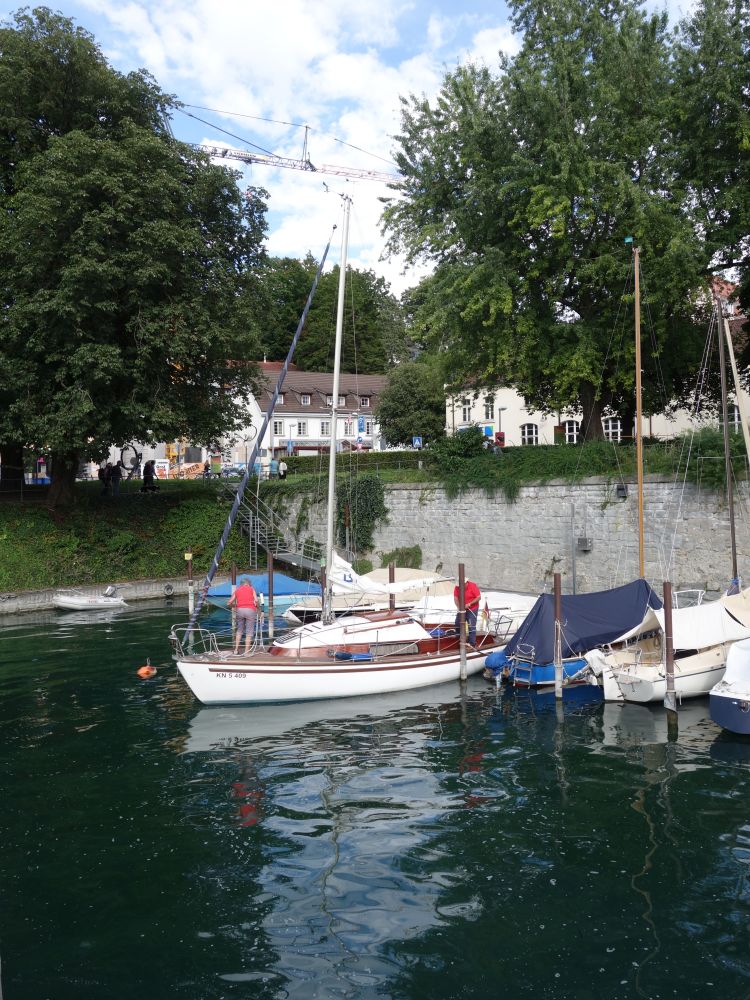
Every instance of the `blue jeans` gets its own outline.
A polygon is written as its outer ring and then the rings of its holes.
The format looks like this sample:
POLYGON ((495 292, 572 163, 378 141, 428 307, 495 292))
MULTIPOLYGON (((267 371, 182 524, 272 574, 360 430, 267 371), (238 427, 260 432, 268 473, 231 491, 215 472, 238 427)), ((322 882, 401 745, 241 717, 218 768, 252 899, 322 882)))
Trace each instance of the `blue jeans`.
MULTIPOLYGON (((465 620, 469 627, 468 638, 468 642, 472 645, 476 645, 476 630, 478 613, 477 609, 467 609, 465 611, 465 620)), ((455 620, 455 627, 457 631, 460 626, 460 613, 457 613, 455 620)))

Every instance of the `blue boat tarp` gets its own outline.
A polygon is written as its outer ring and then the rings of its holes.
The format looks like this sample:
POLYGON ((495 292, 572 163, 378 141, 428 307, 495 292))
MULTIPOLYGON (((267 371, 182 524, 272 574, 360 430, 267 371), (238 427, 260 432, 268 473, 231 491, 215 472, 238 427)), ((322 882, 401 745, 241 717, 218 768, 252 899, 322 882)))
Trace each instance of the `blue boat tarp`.
MULTIPOLYGON (((562 645, 562 658, 569 658, 586 653, 600 645, 615 641, 636 629, 645 621, 650 610, 661 609, 662 602, 656 593, 645 580, 638 580, 623 586, 604 591, 577 595, 563 595, 561 599, 562 645)), ((524 651, 533 648, 533 662, 540 665, 552 663, 554 659, 554 594, 543 594, 539 598, 514 636, 505 647, 505 655, 509 658, 516 653, 520 645, 524 651)))
MULTIPOLYGON (((321 587, 319 583, 302 581, 292 578, 281 573, 273 572, 273 591, 274 597, 293 595, 316 596, 321 595, 321 587)), ((245 580, 249 580, 256 592, 268 598, 268 573, 255 574, 244 573, 237 576, 237 584, 245 580)), ((208 598, 228 598, 231 594, 232 586, 230 581, 215 585, 210 588, 207 595, 208 598)))

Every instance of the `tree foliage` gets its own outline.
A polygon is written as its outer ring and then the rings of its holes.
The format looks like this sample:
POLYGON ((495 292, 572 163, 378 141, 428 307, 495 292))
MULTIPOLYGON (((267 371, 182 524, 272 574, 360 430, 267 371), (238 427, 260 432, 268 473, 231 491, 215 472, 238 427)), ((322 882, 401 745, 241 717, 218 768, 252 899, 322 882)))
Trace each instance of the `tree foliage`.
MULTIPOLYGON (((546 411, 581 407, 588 435, 598 436, 604 409, 627 410, 634 385, 633 292, 632 255, 624 240, 631 235, 642 251, 644 320, 653 337, 644 340, 645 411, 660 411, 688 397, 700 359, 705 330, 696 319, 696 308, 717 243, 708 240, 692 189, 679 169, 684 159, 675 110, 684 100, 675 75, 675 42, 663 15, 648 15, 637 0, 613 0, 603 5, 580 4, 577 0, 511 0, 515 28, 524 33, 519 54, 511 60, 502 58, 499 73, 469 65, 448 73, 435 103, 414 96, 404 101, 396 158, 404 180, 404 196, 389 203, 384 214, 392 249, 436 264, 416 299, 418 324, 435 350, 445 351, 455 385, 471 379, 517 387, 532 407, 546 411)), ((724 213, 733 213, 732 196, 724 195, 724 213)), ((710 0, 716 8, 729 6, 727 0, 710 0)))
MULTIPOLYGON (((347 268, 341 364, 341 371, 374 374, 385 372, 392 363, 404 356, 406 340, 404 320, 398 301, 390 292, 387 282, 373 272, 347 268)), ((266 271, 265 290, 270 304, 265 321, 265 351, 269 360, 285 359, 318 266, 310 254, 303 261, 287 258, 270 260, 266 271)), ((310 371, 332 371, 340 268, 336 266, 321 277, 294 360, 300 369, 310 371)))
POLYGON ((233 175, 172 138, 165 119, 171 102, 143 72, 123 77, 109 67, 91 37, 64 18, 43 9, 20 15, 0 32, 0 184, 0 259, 3 307, 0 352, 0 445, 21 441, 53 456, 53 495, 65 499, 80 458, 95 458, 130 438, 148 441, 181 438, 209 442, 240 422, 243 399, 254 386, 253 369, 227 360, 257 356, 253 294, 264 255, 265 207, 263 191, 241 196, 233 175))
POLYGON ((387 384, 380 396, 376 416, 382 433, 389 445, 411 445, 414 436, 422 436, 424 443, 432 443, 444 435, 445 419, 445 401, 444 380, 440 366, 426 356, 414 362, 405 362, 396 366, 390 371, 387 384))

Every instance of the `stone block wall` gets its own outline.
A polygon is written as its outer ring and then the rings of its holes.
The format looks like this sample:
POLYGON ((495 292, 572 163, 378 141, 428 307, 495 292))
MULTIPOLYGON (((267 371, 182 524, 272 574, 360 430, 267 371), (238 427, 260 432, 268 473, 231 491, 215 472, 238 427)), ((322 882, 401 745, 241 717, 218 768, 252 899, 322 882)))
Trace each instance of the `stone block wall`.
MULTIPOLYGON (((636 485, 628 482, 628 496, 619 498, 614 483, 596 477, 576 484, 556 482, 524 487, 515 502, 509 503, 501 493, 491 497, 476 489, 451 500, 440 487, 418 484, 386 486, 389 523, 376 526, 373 563, 380 565, 378 555, 401 547, 419 545, 423 555, 423 568, 455 576, 459 562, 464 562, 467 575, 486 588, 532 592, 551 588, 553 572, 561 572, 564 592, 584 592, 609 588, 638 578, 638 509, 636 485)), ((650 475, 644 486, 645 576, 660 591, 663 580, 670 580, 674 589, 698 588, 714 593, 725 589, 731 578, 730 531, 726 497, 689 483, 684 488, 650 475)), ((745 571, 750 583, 750 525, 748 521, 748 483, 741 483, 734 498, 739 573, 745 571)), ((310 510, 308 532, 322 541, 325 533, 325 512, 322 505, 310 510)))

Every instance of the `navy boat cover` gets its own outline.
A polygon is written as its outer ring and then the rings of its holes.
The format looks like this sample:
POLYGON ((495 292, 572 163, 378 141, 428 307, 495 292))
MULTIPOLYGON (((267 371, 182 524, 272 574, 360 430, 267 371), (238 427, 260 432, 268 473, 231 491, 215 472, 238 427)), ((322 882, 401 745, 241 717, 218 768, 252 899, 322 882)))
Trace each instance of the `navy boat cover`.
MULTIPOLYGON (((661 609, 662 602, 656 593, 645 580, 641 579, 620 587, 604 591, 577 595, 563 595, 561 599, 562 641, 562 657, 566 658, 585 653, 602 644, 614 641, 639 625, 645 618, 649 609, 661 609)), ((534 648, 533 662, 539 665, 552 663, 554 659, 554 594, 543 594, 539 598, 512 639, 507 643, 504 652, 507 659, 515 654, 519 646, 534 648)))

